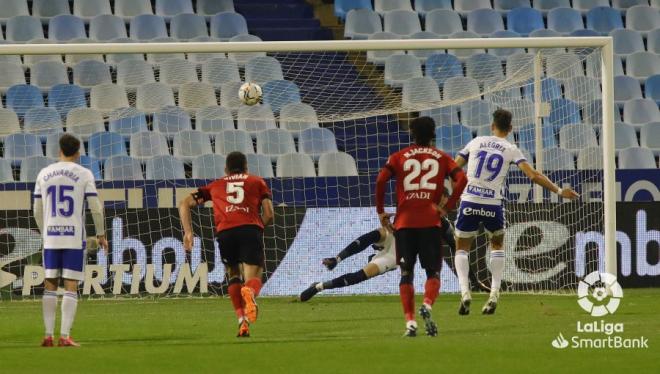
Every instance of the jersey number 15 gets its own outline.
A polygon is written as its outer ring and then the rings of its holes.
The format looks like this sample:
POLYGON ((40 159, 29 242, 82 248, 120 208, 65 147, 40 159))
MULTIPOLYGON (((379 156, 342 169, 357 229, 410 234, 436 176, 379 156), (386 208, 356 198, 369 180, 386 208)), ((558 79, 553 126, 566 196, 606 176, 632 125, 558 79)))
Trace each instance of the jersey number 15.
POLYGON ((403 184, 405 191, 413 191, 422 189, 427 190, 435 190, 438 184, 430 182, 432 178, 436 177, 439 171, 439 164, 437 160, 430 158, 421 162, 416 159, 409 159, 404 162, 403 166, 403 170, 408 173, 404 179, 403 184), (413 181, 424 171, 425 172, 421 177, 418 183, 413 181))
POLYGON ((69 185, 52 185, 47 188, 47 195, 51 205, 51 216, 54 217, 59 213, 62 217, 70 217, 74 211, 74 198, 66 194, 74 190, 74 187, 69 185))

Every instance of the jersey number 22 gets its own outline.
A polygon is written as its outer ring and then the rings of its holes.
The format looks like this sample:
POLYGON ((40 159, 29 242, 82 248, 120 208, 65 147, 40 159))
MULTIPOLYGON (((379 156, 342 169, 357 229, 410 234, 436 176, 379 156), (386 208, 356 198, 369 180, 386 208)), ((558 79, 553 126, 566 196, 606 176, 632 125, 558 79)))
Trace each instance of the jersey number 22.
POLYGON ((439 164, 437 160, 430 158, 421 162, 416 159, 409 159, 404 162, 403 166, 403 170, 408 173, 404 179, 403 184, 405 191, 412 191, 421 189, 428 190, 435 190, 437 185, 429 181, 437 175, 439 170, 439 164), (425 172, 420 178, 419 183, 413 182, 423 171, 425 172))

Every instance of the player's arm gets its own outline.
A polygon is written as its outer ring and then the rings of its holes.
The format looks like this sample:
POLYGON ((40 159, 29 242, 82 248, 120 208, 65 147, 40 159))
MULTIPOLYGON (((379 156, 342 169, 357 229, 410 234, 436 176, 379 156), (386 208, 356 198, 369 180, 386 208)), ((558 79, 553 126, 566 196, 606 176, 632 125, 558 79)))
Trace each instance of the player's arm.
POLYGON ((457 154, 454 160, 454 161, 458 167, 462 168, 467 164, 467 160, 461 153, 457 154))
POLYGON ((265 226, 266 226, 272 222, 274 215, 273 204, 271 199, 269 198, 264 198, 262 201, 262 208, 261 219, 264 225, 265 226))
POLYGON ((105 229, 105 221, 103 209, 103 205, 97 195, 92 195, 87 197, 87 201, 92 217, 95 229, 98 245, 107 251, 108 247, 108 243, 106 238, 105 229))
POLYGON ((541 186, 546 189, 563 197, 569 199, 575 199, 580 196, 575 191, 570 188, 561 188, 554 183, 545 175, 541 172, 534 169, 527 161, 523 161, 518 164, 518 166, 520 169, 532 182, 541 186))
POLYGON ((384 211, 385 195, 385 191, 387 183, 393 175, 392 168, 388 159, 388 163, 382 168, 377 177, 375 190, 376 206, 377 211, 381 225, 384 228, 391 232, 393 231, 393 227, 390 218, 393 215, 384 211))
POLYGON ((38 229, 40 233, 43 233, 43 206, 41 197, 39 195, 35 195, 33 202, 33 215, 38 229))
POLYGON ((178 207, 180 220, 184 233, 184 249, 189 252, 192 248, 194 235, 193 233, 192 222, 191 208, 192 208, 198 205, 198 199, 199 191, 187 196, 181 200, 178 207))
POLYGON ((350 257, 363 251, 371 245, 380 243, 384 241, 387 235, 387 230, 382 227, 365 234, 364 234, 356 239, 347 246, 335 257, 323 258, 322 263, 328 270, 332 270, 342 261, 350 257))
POLYGON ((464 189, 467 184, 467 178, 465 173, 462 168, 457 165, 453 160, 449 159, 448 167, 450 171, 449 175, 452 181, 452 194, 447 200, 444 206, 439 206, 440 213, 443 215, 446 214, 446 211, 455 209, 458 201, 464 189))

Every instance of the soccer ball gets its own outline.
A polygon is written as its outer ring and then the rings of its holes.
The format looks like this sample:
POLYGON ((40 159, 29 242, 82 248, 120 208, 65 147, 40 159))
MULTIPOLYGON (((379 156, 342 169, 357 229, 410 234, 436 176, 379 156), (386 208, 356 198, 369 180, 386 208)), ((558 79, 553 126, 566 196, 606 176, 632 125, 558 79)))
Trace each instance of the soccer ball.
POLYGON ((247 82, 242 85, 239 89, 238 95, 241 102, 247 105, 253 105, 257 104, 260 100, 262 96, 262 90, 260 86, 254 83, 247 82))

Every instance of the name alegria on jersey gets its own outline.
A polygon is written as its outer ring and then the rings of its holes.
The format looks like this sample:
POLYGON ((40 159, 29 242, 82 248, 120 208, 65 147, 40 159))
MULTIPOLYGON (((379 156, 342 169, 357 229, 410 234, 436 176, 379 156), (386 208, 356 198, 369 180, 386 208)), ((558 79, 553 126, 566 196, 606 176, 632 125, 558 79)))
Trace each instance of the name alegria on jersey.
POLYGON ((69 225, 52 225, 47 227, 47 235, 50 236, 75 236, 75 226, 69 225))
POLYGON ((52 171, 43 176, 43 181, 45 182, 54 177, 59 176, 63 176, 68 178, 74 181, 74 182, 78 182, 78 181, 80 177, 75 173, 70 170, 66 169, 58 169, 53 171, 52 171))
POLYGON ((428 147, 421 147, 419 148, 413 148, 409 150, 403 154, 405 158, 410 158, 416 155, 421 154, 427 154, 431 155, 436 158, 441 158, 442 156, 436 149, 428 147))
POLYGON ((473 195, 482 197, 487 198, 494 198, 495 196, 495 191, 491 189, 483 187, 481 187, 473 185, 468 185, 467 190, 467 192, 473 195))
POLYGON ((493 149, 497 150, 501 152, 504 152, 506 149, 501 143, 497 142, 490 141, 488 142, 481 142, 479 146, 479 148, 484 148, 493 149))
POLYGON ((469 216, 472 215, 476 215, 486 217, 495 217, 496 212, 494 211, 485 210, 484 208, 474 209, 476 208, 467 207, 462 210, 463 215, 469 216))

